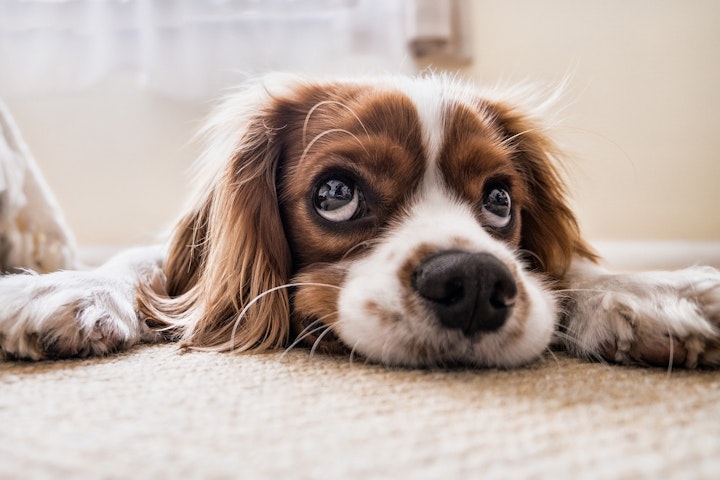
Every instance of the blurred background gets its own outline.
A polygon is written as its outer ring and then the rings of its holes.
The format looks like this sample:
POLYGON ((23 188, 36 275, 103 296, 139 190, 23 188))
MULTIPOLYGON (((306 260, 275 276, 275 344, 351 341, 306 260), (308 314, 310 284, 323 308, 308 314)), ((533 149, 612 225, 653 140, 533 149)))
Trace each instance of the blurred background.
POLYGON ((596 242, 679 242, 720 256, 720 206, 718 138, 720 134, 720 1, 607 0, 603 1, 534 0, 201 0, 0 0, 0 96, 7 103, 82 245, 120 245, 150 242, 177 217, 188 189, 188 168, 199 151, 191 139, 218 95, 248 77, 272 70, 327 74, 394 72, 415 73, 426 69, 449 70, 484 85, 529 81, 549 88, 568 81, 556 136, 570 159, 567 172, 572 198, 587 236, 596 242))

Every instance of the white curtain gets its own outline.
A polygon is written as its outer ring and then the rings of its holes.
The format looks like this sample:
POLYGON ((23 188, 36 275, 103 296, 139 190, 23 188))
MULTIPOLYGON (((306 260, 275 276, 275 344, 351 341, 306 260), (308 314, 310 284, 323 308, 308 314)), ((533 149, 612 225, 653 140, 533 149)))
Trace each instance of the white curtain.
POLYGON ((193 98, 214 96, 221 87, 236 83, 247 76, 271 70, 335 74, 391 72, 412 72, 416 67, 417 44, 436 45, 438 35, 448 35, 447 29, 437 22, 447 24, 452 0, 54 0, 0 0, 0 96, 16 94, 79 89, 117 70, 134 70, 143 85, 169 95, 193 98))

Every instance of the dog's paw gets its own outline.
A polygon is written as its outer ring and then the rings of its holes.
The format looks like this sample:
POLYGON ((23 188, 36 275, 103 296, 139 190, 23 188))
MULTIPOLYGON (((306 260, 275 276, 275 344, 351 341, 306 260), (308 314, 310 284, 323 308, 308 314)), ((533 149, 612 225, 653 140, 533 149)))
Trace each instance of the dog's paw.
POLYGON ((111 277, 92 272, 77 272, 63 271, 45 275, 23 274, 0 277, 0 351, 8 358, 39 360, 53 358, 80 357, 109 354, 128 347, 143 340, 154 340, 154 334, 138 320, 135 310, 134 286, 111 277))
POLYGON ((695 267, 673 272, 650 272, 630 274, 609 274, 586 278, 575 284, 569 292, 570 299, 567 319, 560 340, 567 348, 582 356, 603 358, 620 363, 636 363, 656 365, 680 365, 690 368, 699 366, 714 367, 720 366, 720 272, 710 267, 695 267))

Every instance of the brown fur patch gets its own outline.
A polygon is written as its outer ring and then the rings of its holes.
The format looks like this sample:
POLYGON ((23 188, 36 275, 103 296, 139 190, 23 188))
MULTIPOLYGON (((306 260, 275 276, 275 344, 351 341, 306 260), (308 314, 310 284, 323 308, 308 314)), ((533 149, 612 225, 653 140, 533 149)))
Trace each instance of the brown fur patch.
POLYGON ((365 303, 363 310, 376 319, 382 324, 392 324, 401 322, 403 320, 405 313, 403 312, 383 307, 375 301, 370 300, 365 303))
POLYGON ((339 321, 337 307, 340 288, 344 281, 346 274, 346 269, 343 263, 334 263, 330 264, 316 264, 307 268, 293 279, 292 283, 301 285, 297 286, 292 297, 291 334, 291 342, 304 336, 300 345, 312 346, 322 335, 323 351, 343 351, 345 347, 332 332, 332 326, 339 321), (329 333, 324 335, 325 327, 331 328, 329 333))
POLYGON ((525 194, 520 201, 521 226, 519 248, 532 253, 527 256, 527 261, 536 269, 549 275, 551 279, 559 279, 563 277, 568 268, 573 257, 577 256, 596 261, 598 257, 581 236, 577 221, 567 202, 565 185, 556 163, 559 155, 556 147, 539 126, 524 112, 515 107, 498 103, 485 106, 496 127, 502 134, 503 140, 511 150, 512 163, 519 174, 525 194))
POLYGON ((439 248, 433 244, 427 243, 421 243, 408 254, 403 264, 397 273, 398 279, 404 291, 408 294, 415 295, 412 292, 412 277, 418 265, 434 254, 438 252, 439 248))
POLYGON ((414 106, 403 94, 371 89, 359 91, 352 87, 337 85, 323 88, 321 92, 310 89, 300 94, 295 109, 300 105, 300 114, 288 122, 286 128, 287 147, 284 153, 284 172, 279 183, 280 200, 295 265, 299 268, 312 263, 336 261, 347 254, 354 255, 362 251, 353 248, 363 242, 375 238, 380 230, 386 226, 417 186, 422 176, 425 164, 419 120, 414 106), (311 198, 317 181, 331 175, 344 175, 352 178, 363 192, 368 208, 367 218, 341 225, 324 221, 314 210, 311 198))
POLYGON ((514 221, 510 225, 510 229, 500 232, 490 229, 490 233, 501 237, 506 241, 517 245, 520 237, 520 225, 518 213, 526 199, 526 186, 512 160, 512 151, 506 147, 496 125, 488 118, 482 116, 482 110, 475 111, 464 105, 455 105, 449 111, 450 118, 443 147, 439 159, 439 166, 446 182, 461 198, 473 206, 478 221, 482 224, 482 208, 486 187, 490 181, 501 182, 507 185, 511 191, 514 221))
MULTIPOLYGON (((364 254, 409 199, 422 178, 425 162, 418 116, 414 106, 403 94, 384 90, 366 89, 361 90, 351 86, 332 85, 301 90, 296 97, 280 105, 285 121, 284 136, 286 140, 278 185, 281 209, 292 255, 296 281, 328 283, 339 287, 344 279, 344 270, 338 265, 364 254), (321 218, 314 209, 312 197, 318 181, 333 175, 349 176, 362 191, 368 208, 368 217, 344 224, 334 224, 321 218)), ((298 286, 293 299, 292 323, 296 335, 301 333, 310 319, 318 319, 327 326, 337 322, 337 290, 329 287, 298 286)), ((338 349, 334 337, 329 343, 327 335, 323 340, 324 348, 338 349)), ((382 312, 382 317, 396 322, 398 313, 382 312)), ((317 340, 318 334, 309 334, 303 343, 311 344, 317 340)))

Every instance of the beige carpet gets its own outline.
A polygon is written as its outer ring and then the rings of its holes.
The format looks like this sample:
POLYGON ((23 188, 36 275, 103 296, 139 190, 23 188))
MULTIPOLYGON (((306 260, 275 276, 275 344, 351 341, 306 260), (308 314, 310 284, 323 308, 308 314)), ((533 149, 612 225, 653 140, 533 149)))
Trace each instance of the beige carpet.
POLYGON ((485 370, 439 371, 391 369, 296 351, 281 358, 280 354, 250 356, 207 353, 179 354, 172 345, 138 347, 127 353, 104 359, 36 363, 0 362, 0 479, 64 478, 304 478, 343 479, 362 478, 718 478, 720 474, 720 372, 667 371, 583 363, 560 355, 547 357, 525 369, 510 371, 485 370))

